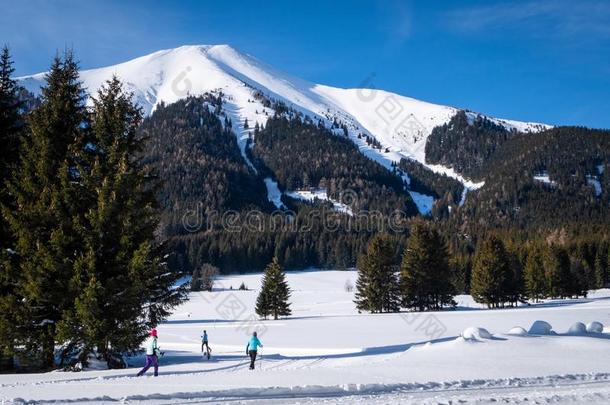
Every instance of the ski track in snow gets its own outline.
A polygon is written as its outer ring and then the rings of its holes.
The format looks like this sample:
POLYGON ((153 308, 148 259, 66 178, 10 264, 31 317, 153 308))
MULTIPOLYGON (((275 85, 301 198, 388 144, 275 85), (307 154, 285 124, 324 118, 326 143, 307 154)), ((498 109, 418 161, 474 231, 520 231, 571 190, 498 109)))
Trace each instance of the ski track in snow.
POLYGON ((355 271, 310 271, 287 272, 287 280, 292 290, 292 316, 278 321, 260 321, 255 324, 264 345, 254 371, 249 371, 244 350, 251 312, 260 287, 261 274, 221 276, 217 281, 217 290, 211 293, 191 293, 189 301, 178 307, 167 321, 158 326, 160 347, 167 353, 160 360, 160 377, 134 377, 144 361, 140 356, 129 358, 130 368, 122 370, 87 370, 79 373, 61 372, 0 375, 0 403, 103 403, 112 402, 166 404, 172 403, 341 404, 534 403, 607 403, 610 399, 610 333, 577 332, 576 322, 598 321, 610 326, 610 290, 591 291, 587 299, 549 300, 529 306, 500 310, 485 310, 466 295, 457 296, 458 310, 423 313, 358 314, 353 304, 354 292, 344 291, 348 281, 353 285, 357 275, 355 271), (535 334, 510 335, 517 325, 527 330, 537 320, 548 320, 553 331, 550 335, 540 328, 535 334), (202 329, 207 329, 213 354, 210 361, 201 357, 199 339, 202 329), (244 313, 228 318, 222 310, 227 302, 239 303, 244 313), (249 286, 247 291, 230 290, 242 282, 249 286))
MULTIPOLYGON (((389 384, 347 384, 328 386, 321 385, 281 387, 241 388, 177 392, 166 394, 155 393, 139 395, 89 397, 83 396, 68 399, 36 400, 35 403, 96 403, 119 402, 123 403, 144 402, 152 404, 185 402, 183 403, 307 403, 311 404, 318 403, 332 404, 355 403, 379 404, 386 403, 421 404, 469 403, 607 403, 610 399, 610 373, 594 373, 592 374, 573 374, 528 378, 518 378, 463 380, 440 382, 389 384)), ((11 398, 3 397, 1 403, 16 404, 29 402, 21 398, 11 398)), ((237 365, 247 366, 248 360, 237 365)), ((279 365, 291 364, 290 360, 279 365)), ((121 384, 121 380, 117 379, 114 383, 121 384)), ((166 385, 160 381, 159 386, 166 385)), ((266 371, 274 369, 270 367, 266 371)), ((124 377, 130 379, 135 377, 124 377)))

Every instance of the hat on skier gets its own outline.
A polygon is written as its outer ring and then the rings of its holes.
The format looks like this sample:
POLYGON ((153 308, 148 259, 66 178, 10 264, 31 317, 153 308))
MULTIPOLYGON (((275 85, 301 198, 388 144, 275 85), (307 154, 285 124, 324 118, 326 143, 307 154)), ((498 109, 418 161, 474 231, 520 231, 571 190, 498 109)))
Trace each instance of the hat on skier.
POLYGON ((157 330, 154 328, 153 328, 150 333, 150 336, 155 337, 157 337, 157 330))

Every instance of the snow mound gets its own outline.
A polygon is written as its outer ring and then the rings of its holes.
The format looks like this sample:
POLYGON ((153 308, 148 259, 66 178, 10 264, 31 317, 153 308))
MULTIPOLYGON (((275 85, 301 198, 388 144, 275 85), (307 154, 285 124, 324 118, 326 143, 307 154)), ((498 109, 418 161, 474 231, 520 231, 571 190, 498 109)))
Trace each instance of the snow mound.
POLYGON ((492 335, 486 329, 479 327, 469 327, 464 330, 461 335, 464 339, 469 340, 491 339, 492 335))
POLYGON ((459 336, 455 338, 455 340, 451 343, 458 345, 469 343, 470 343, 474 342, 471 340, 467 340, 463 338, 465 337, 459 336))
POLYGON ((529 334, 542 335, 549 335, 553 334, 552 326, 547 322, 539 320, 538 320, 533 323, 528 332, 529 334))
POLYGON ((517 326, 512 328, 508 331, 508 335, 521 336, 526 336, 528 335, 527 331, 523 328, 519 326, 517 326))
POLYGON ((584 323, 580 322, 576 322, 568 329, 568 334, 580 335, 588 333, 587 332, 586 327, 584 323))
POLYGON ((591 322, 586 325, 586 331, 590 333, 603 333, 603 331, 604 327, 602 323, 595 321, 591 322))

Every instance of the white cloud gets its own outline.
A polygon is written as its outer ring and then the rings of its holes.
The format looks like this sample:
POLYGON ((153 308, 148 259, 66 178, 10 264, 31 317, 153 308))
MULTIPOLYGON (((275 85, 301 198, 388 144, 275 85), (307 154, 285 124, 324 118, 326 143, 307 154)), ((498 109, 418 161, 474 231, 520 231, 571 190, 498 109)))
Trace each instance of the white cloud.
POLYGON ((446 13, 447 23, 453 28, 463 32, 477 32, 502 29, 516 30, 520 33, 545 37, 557 37, 572 38, 586 36, 592 36, 605 39, 610 37, 610 2, 601 0, 568 1, 564 0, 532 0, 534 1, 513 2, 457 9, 446 13))

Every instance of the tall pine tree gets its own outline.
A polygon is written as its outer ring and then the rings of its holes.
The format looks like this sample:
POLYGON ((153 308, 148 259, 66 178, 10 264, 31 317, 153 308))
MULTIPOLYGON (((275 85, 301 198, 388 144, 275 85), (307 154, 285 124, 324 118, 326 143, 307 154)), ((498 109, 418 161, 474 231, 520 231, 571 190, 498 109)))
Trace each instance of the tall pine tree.
POLYGON ((448 254, 446 245, 439 232, 430 225, 422 220, 417 220, 412 227, 406 249, 403 255, 400 274, 400 281, 403 306, 419 310, 438 310, 445 306, 454 306, 456 302, 453 301, 454 289, 451 283, 451 275, 448 260, 448 254))
POLYGON ((608 281, 608 270, 609 264, 608 260, 610 251, 609 246, 607 242, 601 242, 597 247, 594 265, 595 267, 595 271, 594 288, 603 288, 607 285, 608 281))
POLYGON ((477 248, 474 259, 471 283, 471 294, 476 302, 482 303, 486 304, 489 308, 494 308, 505 305, 503 304, 510 300, 512 279, 512 272, 510 268, 508 256, 503 241, 494 235, 491 235, 484 239, 477 248))
POLYGON ((564 298, 570 295, 573 281, 572 276, 570 258, 568 253, 565 247, 554 244, 547 248, 543 259, 546 279, 548 284, 548 293, 550 297, 558 298, 564 298))
POLYGON ((266 268, 263 277, 261 289, 256 302, 255 312, 261 317, 266 318, 271 314, 276 321, 281 316, 287 316, 291 314, 290 304, 289 300, 290 296, 290 289, 285 278, 285 274, 276 257, 274 257, 272 261, 266 268))
POLYGON ((0 178, 1 182, 0 186, 4 190, 4 185, 18 161, 19 156, 18 152, 23 123, 23 119, 21 115, 22 102, 19 97, 19 87, 16 81, 12 76, 14 72, 13 62, 10 55, 9 47, 3 46, 0 56, 0 144, 3 146, 0 149, 0 178))
MULTIPOLYGON (((15 325, 19 322, 17 315, 20 305, 20 297, 16 289, 18 277, 13 261, 14 241, 8 223, 5 219, 4 211, 9 212, 14 209, 14 201, 7 189, 6 184, 17 164, 19 156, 18 151, 23 124, 23 119, 21 115, 21 104, 18 94, 18 85, 12 76, 14 72, 13 64, 8 47, 4 45, 0 57, 0 146, 0 198, 0 331, 0 356, 11 360, 15 341, 15 325)), ((4 363, 13 364, 10 360, 0 362, 0 369, 4 363)))
POLYGON ((520 302, 524 302, 526 296, 525 291, 524 260, 521 246, 510 239, 505 246, 508 258, 509 268, 511 272, 510 277, 510 283, 508 287, 507 301, 513 306, 517 306, 520 302))
POLYGON ((589 244, 585 242, 577 245, 574 251, 568 253, 570 257, 570 283, 567 287, 566 294, 568 296, 586 296, 589 289, 595 288, 595 257, 589 244))
POLYGON ((56 57, 46 78, 46 85, 42 90, 42 105, 30 114, 29 131, 23 144, 20 164, 9 186, 10 193, 15 197, 17 210, 4 210, 12 232, 16 239, 17 269, 21 276, 19 290, 23 297, 21 330, 19 336, 26 351, 41 361, 41 366, 46 368, 54 366, 55 333, 57 322, 61 319, 63 312, 72 307, 74 300, 73 292, 70 287, 73 265, 79 250, 80 237, 75 230, 83 215, 78 206, 81 200, 79 190, 80 177, 75 165, 75 152, 81 148, 86 130, 86 112, 84 102, 84 93, 78 77, 78 67, 71 52, 67 51, 63 58, 56 57))
POLYGON ((527 297, 537 302, 541 299, 547 297, 547 286, 544 267, 542 250, 540 246, 534 245, 529 250, 526 262, 524 273, 526 293, 527 297))
POLYGON ((358 309, 375 313, 386 312, 397 312, 400 308, 400 290, 399 281, 397 275, 397 268, 395 256, 395 245, 391 238, 387 235, 378 234, 372 238, 367 248, 367 252, 360 258, 358 265, 358 278, 356 284, 355 302, 358 309))
POLYGON ((60 324, 59 338, 67 343, 65 355, 77 350, 81 361, 86 361, 87 355, 94 349, 113 367, 121 366, 120 356, 122 352, 136 350, 149 329, 169 314, 168 310, 182 301, 184 289, 174 289, 173 286, 180 274, 169 272, 161 257, 161 248, 155 241, 154 233, 159 221, 157 206, 153 193, 152 177, 140 161, 139 156, 145 141, 136 131, 142 119, 142 113, 132 100, 132 95, 124 91, 121 83, 115 76, 103 86, 93 101, 90 136, 78 159, 82 190, 88 197, 87 204, 89 208, 80 232, 83 241, 82 252, 76 259, 71 284, 78 291, 74 307, 66 313, 60 324))

